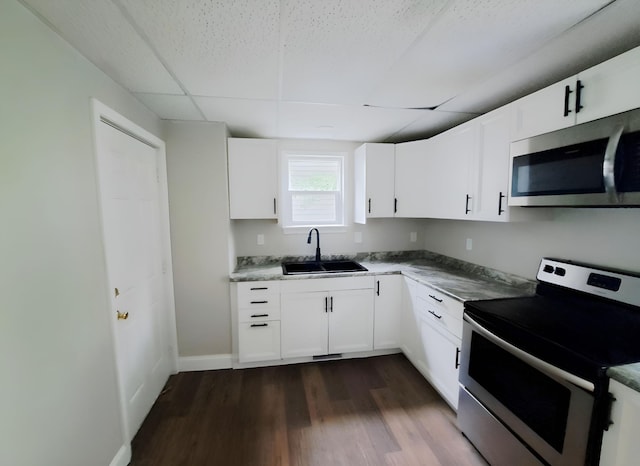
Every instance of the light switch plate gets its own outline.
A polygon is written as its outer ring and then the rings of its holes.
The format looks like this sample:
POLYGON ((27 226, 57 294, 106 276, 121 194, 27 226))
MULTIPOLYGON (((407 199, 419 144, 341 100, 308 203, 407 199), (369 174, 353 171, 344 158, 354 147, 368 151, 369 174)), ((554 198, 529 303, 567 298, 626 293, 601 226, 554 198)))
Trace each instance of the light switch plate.
POLYGON ((466 241, 466 250, 471 251, 472 249, 472 240, 471 238, 467 238, 466 241))
POLYGON ((362 232, 355 232, 354 235, 354 239, 355 243, 362 243, 362 232))
POLYGON ((410 232, 410 242, 416 242, 417 240, 417 232, 410 232))
POLYGON ((257 237, 257 245, 264 245, 265 243, 265 239, 264 234, 258 234, 257 237))

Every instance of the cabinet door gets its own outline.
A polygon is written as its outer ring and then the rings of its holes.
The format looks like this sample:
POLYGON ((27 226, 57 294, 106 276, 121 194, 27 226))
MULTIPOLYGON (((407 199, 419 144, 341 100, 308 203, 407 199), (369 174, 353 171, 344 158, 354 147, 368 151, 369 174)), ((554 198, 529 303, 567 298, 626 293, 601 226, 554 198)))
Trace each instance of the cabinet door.
POLYGON ((402 303, 402 275, 380 275, 375 277, 376 279, 374 293, 374 349, 401 348, 400 337, 401 309, 402 303))
POLYGON ((474 218, 479 220, 500 221, 507 221, 509 213, 507 206, 510 162, 510 141, 513 107, 506 106, 479 119, 479 130, 480 150, 478 156, 478 173, 480 177, 478 181, 478 187, 474 201, 474 218))
POLYGON ((367 143, 355 150, 355 177, 354 196, 355 200, 354 221, 358 223, 366 223, 366 218, 390 218, 394 216, 394 192, 395 152, 395 144, 367 143))
POLYGON ((612 379, 609 390, 614 399, 611 410, 611 419, 614 423, 604 432, 600 462, 604 466, 628 466, 637 464, 640 457, 640 444, 638 440, 638 433, 640 429, 640 393, 612 379))
POLYGON ((277 194, 278 190, 277 161, 277 141, 264 139, 252 139, 228 138, 228 145, 230 213, 230 219, 270 219, 277 218, 277 194))
POLYGON ((404 353, 414 366, 425 376, 427 375, 426 363, 424 349, 421 342, 420 327, 420 323, 417 305, 417 299, 418 283, 409 278, 404 277, 403 282, 403 300, 401 329, 402 337, 402 349, 404 353))
POLYGON ((361 290, 347 290, 331 292, 329 299, 329 353, 341 353, 373 350, 373 292, 370 288, 361 290))
POLYGON ((458 360, 459 356, 460 340, 445 332, 439 330, 426 319, 423 319, 420 325, 428 375, 427 378, 432 385, 454 409, 457 409, 458 399, 458 360))
POLYGON ((288 358, 328 354, 328 310, 326 306, 328 299, 328 292, 302 292, 300 293, 282 293, 281 298, 281 340, 282 358, 288 358))
POLYGON ((574 111, 575 103, 575 89, 576 77, 571 77, 520 99, 514 102, 515 114, 515 122, 513 140, 518 140, 572 126, 575 122, 576 115, 574 111), (571 111, 565 117, 565 90, 567 85, 571 91, 566 107, 571 111))
POLYGON ((475 182, 470 178, 471 166, 477 158, 478 146, 478 125, 473 121, 448 131, 436 137, 436 143, 429 156, 431 161, 427 184, 430 190, 430 199, 434 199, 433 210, 435 218, 464 219, 472 218, 473 212, 475 182))
POLYGON ((427 173, 428 155, 430 149, 431 139, 396 144, 395 171, 395 189, 397 204, 396 217, 418 218, 428 216, 426 205, 428 199, 427 190, 428 186, 425 182, 425 174, 427 173))
POLYGON ((248 322, 239 324, 239 363, 273 360, 280 359, 280 321, 269 321, 252 323, 248 322))
POLYGON ((576 116, 577 123, 581 123, 594 120, 640 107, 640 91, 638 91, 638 83, 640 83, 640 47, 638 47, 580 73, 578 78, 583 86, 580 93, 582 107, 576 116))

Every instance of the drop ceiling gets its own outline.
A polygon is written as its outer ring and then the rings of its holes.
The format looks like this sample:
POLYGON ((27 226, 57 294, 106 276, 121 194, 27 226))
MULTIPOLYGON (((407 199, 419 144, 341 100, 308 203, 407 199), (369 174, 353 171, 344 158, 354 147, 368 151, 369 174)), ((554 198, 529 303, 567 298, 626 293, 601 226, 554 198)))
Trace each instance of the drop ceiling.
POLYGON ((636 0, 181 0, 20 0, 81 53, 163 119, 224 121, 234 137, 309 138, 380 142, 396 142, 428 137, 640 44, 640 9, 636 0))

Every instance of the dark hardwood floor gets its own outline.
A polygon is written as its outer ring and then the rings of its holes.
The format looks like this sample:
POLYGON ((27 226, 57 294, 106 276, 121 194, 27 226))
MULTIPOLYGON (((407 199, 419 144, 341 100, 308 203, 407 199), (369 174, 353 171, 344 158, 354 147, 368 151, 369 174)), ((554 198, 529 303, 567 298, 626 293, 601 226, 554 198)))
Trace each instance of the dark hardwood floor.
POLYGON ((402 354, 388 356, 251 369, 180 373, 171 377, 133 442, 133 466, 266 465, 326 466, 335 465, 486 465, 484 461, 457 429, 453 412, 402 354))

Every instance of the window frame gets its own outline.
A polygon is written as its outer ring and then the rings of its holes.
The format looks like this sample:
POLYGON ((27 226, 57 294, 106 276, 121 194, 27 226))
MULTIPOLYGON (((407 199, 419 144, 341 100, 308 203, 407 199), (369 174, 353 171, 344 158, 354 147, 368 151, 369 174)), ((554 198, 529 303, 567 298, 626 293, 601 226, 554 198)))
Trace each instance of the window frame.
POLYGON ((280 151, 280 212, 279 221, 285 233, 298 233, 302 230, 316 227, 320 228, 324 231, 344 231, 346 228, 346 204, 345 181, 345 174, 347 158, 347 153, 343 151, 314 151, 288 149, 280 151), (333 159, 339 161, 340 167, 340 178, 337 191, 289 191, 289 160, 294 158, 307 159, 311 159, 315 158, 322 159, 333 159), (294 193, 321 193, 319 194, 331 193, 337 196, 336 203, 336 210, 337 218, 335 222, 314 224, 306 222, 302 223, 294 223, 292 217, 293 213, 292 201, 294 193))

